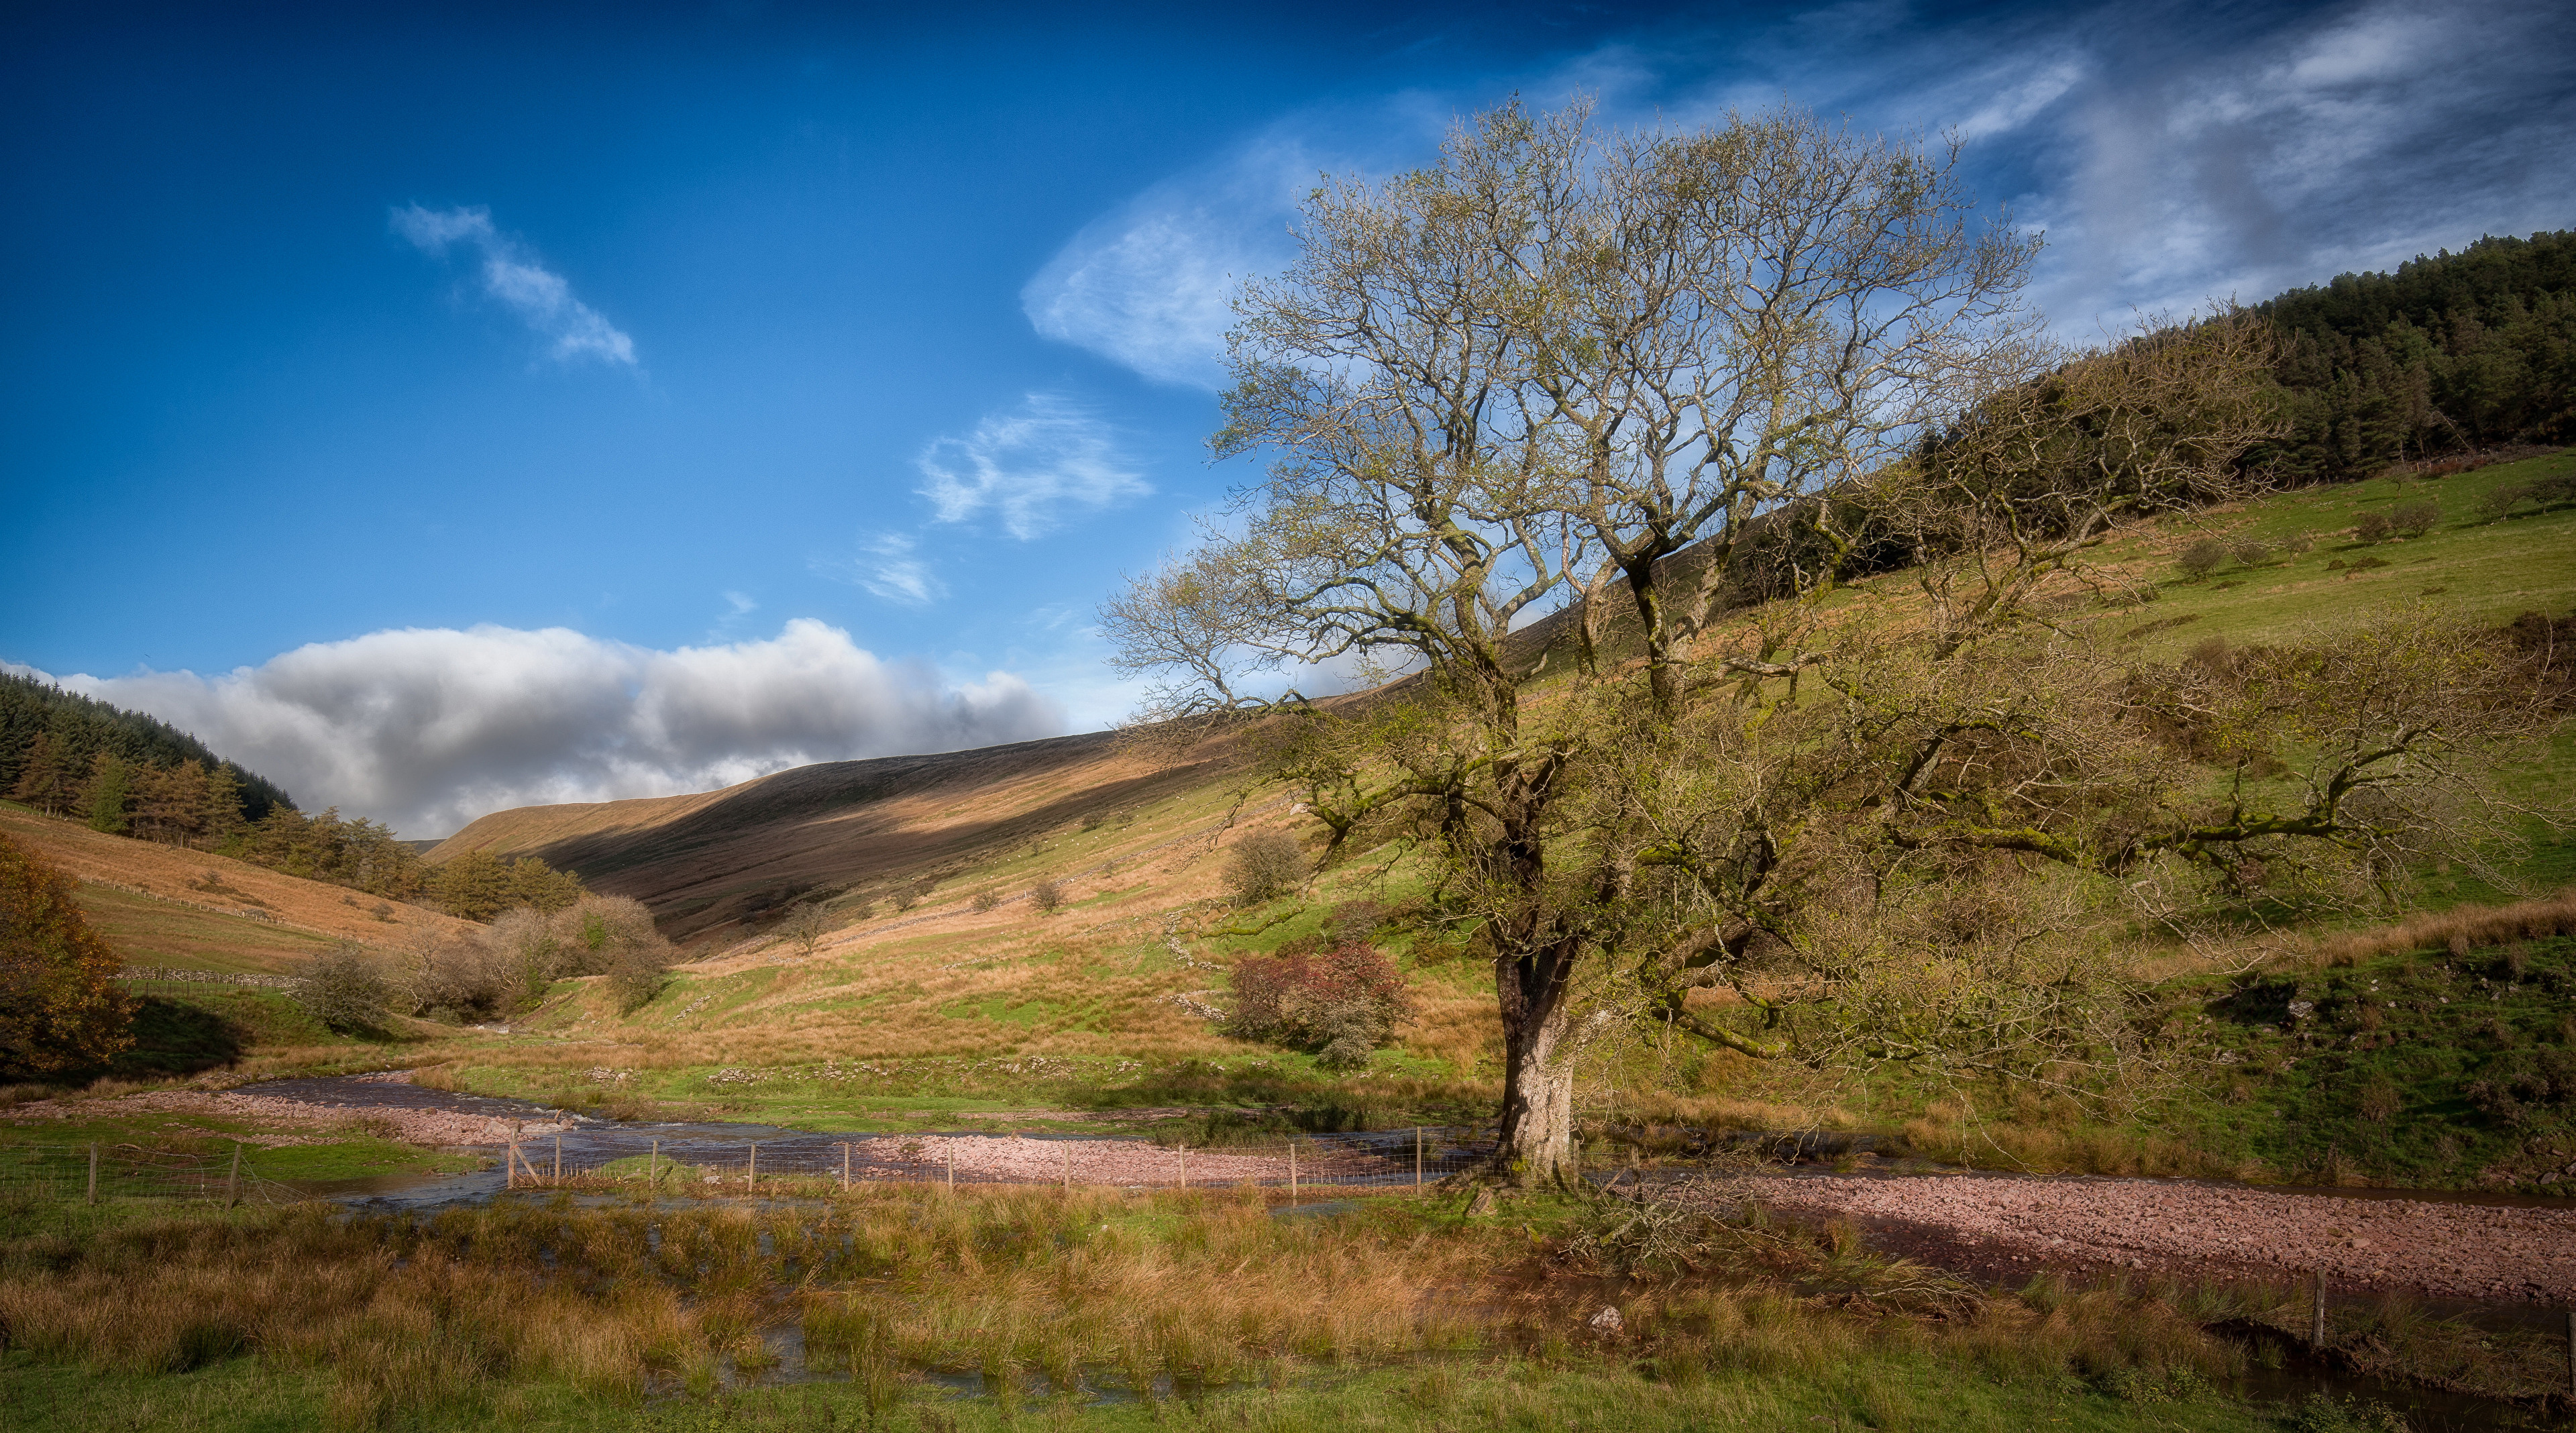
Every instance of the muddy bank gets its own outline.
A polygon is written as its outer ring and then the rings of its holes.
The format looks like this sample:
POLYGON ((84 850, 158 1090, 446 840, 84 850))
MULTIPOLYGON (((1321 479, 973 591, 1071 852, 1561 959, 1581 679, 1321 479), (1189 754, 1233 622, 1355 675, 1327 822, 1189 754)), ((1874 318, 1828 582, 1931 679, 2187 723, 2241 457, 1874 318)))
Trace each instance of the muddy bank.
POLYGON ((2337 1288, 2402 1288, 2441 1298, 2576 1303, 2576 1208, 2528 1208, 2391 1198, 2353 1198, 2145 1180, 1971 1176, 1846 1176, 1746 1177, 1693 1180, 1677 1186, 1672 1197, 1713 1207, 1753 1200, 1783 1212, 1850 1219, 1894 1251, 1993 1280, 2052 1269, 2130 1269, 2204 1278, 2244 1275, 2273 1279, 2324 1275, 2337 1288))

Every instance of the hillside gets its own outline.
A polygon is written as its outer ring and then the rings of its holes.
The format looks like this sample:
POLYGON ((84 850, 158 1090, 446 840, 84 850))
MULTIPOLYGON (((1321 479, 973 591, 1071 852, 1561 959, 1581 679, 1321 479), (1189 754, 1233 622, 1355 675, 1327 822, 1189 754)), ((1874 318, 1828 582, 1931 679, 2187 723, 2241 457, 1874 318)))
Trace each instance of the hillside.
POLYGON ((1135 839, 1091 842, 1100 859, 1146 838, 1134 829, 1135 811, 1221 780, 1219 757, 1208 751, 1169 767, 1124 750, 1114 734, 1100 732, 963 752, 820 764, 775 774, 711 793, 602 803, 522 808, 484 816, 430 851, 433 865, 475 849, 507 857, 532 855, 579 874, 593 890, 642 899, 674 941, 737 939, 760 916, 806 898, 867 902, 919 884, 1006 874, 1013 859, 1068 832, 1098 832, 1113 825, 1135 839))
MULTIPOLYGON (((978 752, 810 767, 700 796, 496 813, 457 835, 442 855, 479 844, 563 862, 603 889, 647 900, 698 952, 662 997, 624 1017, 579 981, 561 983, 512 1040, 463 1052, 442 1078, 466 1087, 646 1112, 725 1111, 807 1128, 1154 1127, 1197 1142, 1261 1124, 1481 1120, 1496 1075, 1492 975, 1459 933, 1392 922, 1379 936, 1409 979, 1417 1016, 1363 1074, 1331 1076, 1304 1054, 1226 1038, 1207 1017, 1228 1002, 1231 962, 1315 931, 1334 903, 1367 896, 1398 907, 1421 893, 1422 868, 1397 849, 1365 854, 1325 875, 1306 899, 1237 910, 1224 899, 1229 845, 1260 825, 1303 830, 1281 791, 1251 788, 1211 751, 1164 770, 1106 737, 1075 737, 978 752), (799 894, 824 897, 840 925, 811 956, 771 936, 756 916, 799 894), (918 906, 897 911, 883 897, 928 876, 939 884, 918 906), (1067 905, 1050 915, 1027 898, 1043 877, 1063 882, 1067 905)), ((2576 602, 2576 502, 2489 520, 2481 500, 2497 487, 2576 473, 2574 453, 2443 476, 2303 489, 2127 530, 2097 558, 2153 597, 2107 629, 2142 661, 2174 663, 2214 637, 2237 645, 2345 630, 2401 612, 2498 628, 2529 611, 2564 617, 2576 602), (2444 516, 2426 535, 2364 545, 2350 534, 2360 517, 2429 498, 2444 516), (2197 579, 2177 568, 2176 554, 2203 538, 2268 544, 2197 579)), ((1930 1147, 1925 1096, 1895 1076, 1847 1089, 1727 1054, 1641 1047, 1608 1056, 1581 1089, 1589 1121, 1794 1124, 1901 1130, 1930 1147)), ((1984 1123, 1969 1157, 2101 1169, 2284 1170, 2303 1157, 2318 1094, 2284 1074, 2281 1089, 2228 1090, 2225 1104, 2111 1133, 2060 1130, 2042 1113, 2027 1132, 1984 1123), (2203 1149, 2169 1136, 2196 1123, 2203 1149)), ((2171 966, 2188 980, 2225 980, 2221 965, 2292 961, 2317 932, 2262 932, 2171 966)), ((2576 788, 2576 744, 2564 730, 2516 791, 2536 803, 2563 802, 2576 788)), ((2576 843, 2544 831, 2518 876, 2538 891, 2576 882, 2576 843)), ((2438 869, 2421 875, 2416 896, 2432 908, 2510 898, 2438 869)), ((1912 578, 1892 573, 1837 599, 1901 616, 1912 578)), ((2248 1027, 2245 1059, 2274 1058, 2277 1038, 2248 1027)), ((2070 607, 2096 601, 2069 582, 2070 607)))
POLYGON ((341 939, 385 947, 421 930, 461 934, 473 926, 405 903, 389 902, 212 853, 100 833, 72 820, 47 817, 16 805, 0 804, 0 832, 80 879, 82 908, 109 943, 128 964, 187 969, 283 971, 341 939))

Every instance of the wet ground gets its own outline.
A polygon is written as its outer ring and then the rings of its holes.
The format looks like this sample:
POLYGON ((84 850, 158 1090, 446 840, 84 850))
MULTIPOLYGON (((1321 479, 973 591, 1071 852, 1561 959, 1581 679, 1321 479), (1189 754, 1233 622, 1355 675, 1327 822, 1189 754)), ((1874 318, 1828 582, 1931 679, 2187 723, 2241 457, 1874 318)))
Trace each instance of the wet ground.
MULTIPOLYGON (((850 1182, 1056 1183, 1145 1187, 1208 1185, 1387 1187, 1434 1181, 1484 1155, 1491 1143, 1466 1131, 1425 1131, 1417 1169, 1415 1130, 1299 1136, 1293 1161, 1278 1146, 1179 1150, 1145 1140, 1037 1132, 1020 1134, 816 1132, 737 1122, 626 1122, 597 1119, 522 1100, 437 1091, 385 1075, 277 1080, 242 1087, 230 1094, 265 1105, 286 1101, 337 1117, 383 1121, 429 1135, 414 1142, 471 1147, 501 1154, 515 1137, 521 1159, 542 1179, 590 1173, 614 1162, 647 1160, 665 1177, 748 1190, 762 1177, 846 1178, 850 1182), (441 1139, 461 1123, 471 1124, 471 1138, 441 1139)), ((508 1186, 497 1167, 465 1174, 339 1181, 307 1191, 329 1197, 411 1207, 486 1200, 508 1186)))
MULTIPOLYGON (((2436 1295, 2435 1311, 2500 1325, 2546 1326, 2576 1294, 2576 1202, 2441 1191, 2257 1188, 2199 1181, 2044 1178, 1937 1170, 1846 1172, 1795 1167, 1715 1180, 1692 1171, 1643 1171, 1660 1196, 1729 1204, 1749 1197, 1785 1211, 1851 1219, 1877 1244, 1993 1286, 2017 1286, 2044 1268, 2092 1278, 2149 1270, 2199 1278, 2280 1277, 2326 1269, 2338 1297, 2391 1287, 2436 1295)), ((615 1123, 514 1099, 441 1092, 382 1076, 268 1081, 233 1093, 346 1117, 393 1118, 426 1129, 473 1128, 494 1154, 516 1133, 522 1157, 543 1177, 646 1156, 720 1188, 763 1175, 973 1183, 1078 1183, 1170 1186, 1185 1171, 1178 1151, 1141 1140, 1069 1135, 819 1133, 732 1122, 615 1123)), ((2526 1425, 2509 1405, 2370 1379, 2285 1341, 2267 1351, 2238 1393, 2283 1401, 2316 1393, 2373 1398, 2404 1410, 2412 1426, 2430 1433, 2526 1425)), ((1299 1184, 1412 1185, 1415 1135, 1412 1131, 1301 1137, 1299 1184)), ((366 1208, 419 1208, 502 1197, 506 1180, 498 1165, 463 1174, 339 1181, 307 1190, 366 1208)), ((1190 1151, 1190 1182, 1285 1186, 1292 1176, 1272 1152, 1190 1151)), ((1470 1131, 1438 1131, 1426 1139, 1421 1177, 1432 1181, 1490 1149, 1470 1131)), ((1311 1200, 1282 1217, 1331 1217, 1359 1206, 1319 1187, 1311 1200)), ((780 1348, 781 1365, 760 1381, 803 1376, 801 1348, 780 1348)), ((1854 1150, 1808 1150, 1793 1140, 1784 1157, 1850 1156, 1854 1150)), ((700 1191, 665 1186, 675 1204, 700 1191)))

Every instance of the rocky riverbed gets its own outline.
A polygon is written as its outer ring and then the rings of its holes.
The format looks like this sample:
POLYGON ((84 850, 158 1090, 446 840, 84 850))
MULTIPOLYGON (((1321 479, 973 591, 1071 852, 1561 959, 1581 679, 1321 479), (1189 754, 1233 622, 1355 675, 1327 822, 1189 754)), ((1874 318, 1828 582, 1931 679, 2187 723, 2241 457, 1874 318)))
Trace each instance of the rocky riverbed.
POLYGON ((49 1100, 20 1105, 0 1112, 11 1121, 112 1118, 145 1113, 181 1113, 267 1127, 240 1135, 246 1142, 270 1146, 315 1143, 358 1131, 424 1147, 501 1146, 516 1133, 525 1139, 572 1129, 572 1119, 533 1120, 400 1103, 321 1103, 276 1095, 167 1089, 100 1099, 49 1100))
POLYGON ((1719 1178, 1686 1182, 1673 1197, 1714 1207, 1736 1207, 1749 1199, 1785 1213, 1850 1219, 1883 1247, 1965 1273, 1999 1281, 2049 1268, 2080 1270, 2130 1269, 2200 1277, 2307 1278, 2321 1271, 2336 1288, 2401 1288, 2437 1297, 2558 1303, 2576 1302, 2576 1210, 2386 1197, 2353 1197, 2150 1180, 1992 1176, 1820 1176, 1719 1178))

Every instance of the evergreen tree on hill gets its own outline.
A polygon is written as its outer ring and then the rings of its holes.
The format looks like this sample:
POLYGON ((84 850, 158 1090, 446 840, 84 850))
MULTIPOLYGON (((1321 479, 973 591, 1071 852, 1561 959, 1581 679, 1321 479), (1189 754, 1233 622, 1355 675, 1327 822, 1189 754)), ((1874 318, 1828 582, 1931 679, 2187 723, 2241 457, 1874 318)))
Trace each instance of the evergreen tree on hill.
POLYGON ((91 773, 82 790, 82 807, 92 830, 123 835, 129 828, 128 808, 133 797, 133 776, 126 763, 110 752, 100 752, 93 757, 91 773))
MULTIPOLYGON (((171 770, 192 759, 209 772, 226 763, 195 738, 156 719, 66 691, 30 676, 0 671, 0 791, 56 815, 72 810, 71 785, 92 770, 94 758, 102 752, 115 756, 130 769, 171 770), (31 769, 42 779, 30 786, 31 769), (41 791, 52 789, 51 805, 41 791)), ((236 767, 233 776, 241 817, 256 821, 275 807, 293 805, 287 793, 272 782, 236 767)))
POLYGON ((2260 307, 2284 340, 2274 374, 2284 393, 2289 435, 2250 454, 2249 462, 2301 481, 2344 481, 2366 477, 2393 462, 2510 444, 2576 442, 2576 230, 2480 240, 2461 253, 2419 258, 2390 273, 2341 275, 2326 284, 2283 293, 2260 307))

